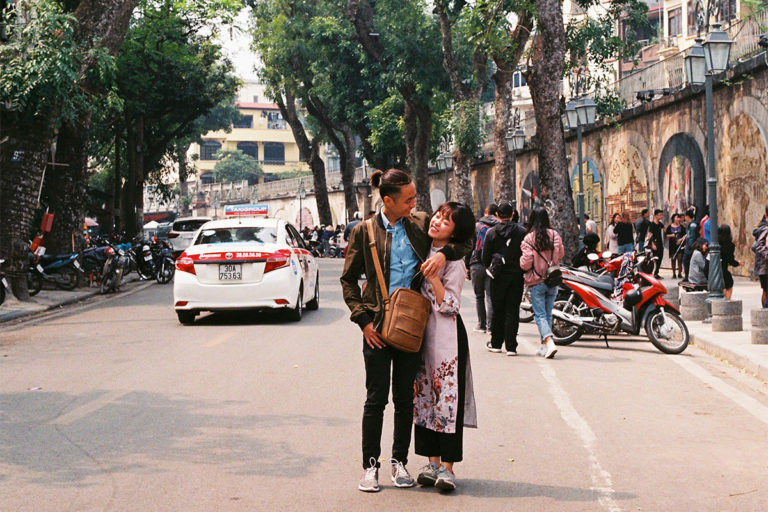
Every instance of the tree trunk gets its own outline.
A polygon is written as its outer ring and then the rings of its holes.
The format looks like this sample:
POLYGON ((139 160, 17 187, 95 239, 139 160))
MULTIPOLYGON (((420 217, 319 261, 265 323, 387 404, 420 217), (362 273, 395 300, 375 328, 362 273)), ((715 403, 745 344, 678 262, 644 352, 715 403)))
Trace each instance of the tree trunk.
POLYGON ((563 239, 567 260, 578 250, 578 221, 576 217, 566 163, 563 128, 561 120, 561 86, 565 55, 565 31, 562 20, 562 6, 558 0, 535 0, 539 18, 532 62, 527 78, 533 102, 537 127, 536 143, 538 152, 539 175, 541 190, 540 197, 549 211, 553 227, 559 231, 563 239))
POLYGON ((344 188, 345 202, 345 206, 347 217, 347 222, 353 219, 355 212, 359 211, 356 188, 354 181, 356 168, 355 164, 356 146, 355 136, 350 127, 344 125, 343 132, 346 149, 346 158, 342 168, 342 181, 344 188))
POLYGON ((514 74, 514 69, 504 69, 498 68, 493 77, 495 84, 495 112, 493 137, 494 159, 494 201, 498 203, 503 200, 512 200, 513 178, 513 155, 507 150, 505 137, 508 129, 511 128, 512 108, 513 100, 512 95, 513 85, 512 78, 514 74))
POLYGON ((122 181, 121 154, 122 156, 121 146, 122 148, 120 137, 121 130, 118 125, 115 129, 115 163, 113 181, 113 208, 112 212, 113 220, 113 230, 118 231, 124 218, 122 212, 122 189, 123 185, 122 181))
POLYGON ((190 144, 176 147, 176 157, 179 173, 179 211, 181 216, 186 216, 191 214, 184 201, 188 193, 188 187, 187 180, 189 176, 189 167, 187 158, 187 154, 190 144))
POLYGON ((137 154, 137 123, 126 111, 126 160, 128 171, 128 175, 123 187, 123 203, 121 223, 121 230, 127 235, 132 237, 135 231, 137 222, 136 211, 136 185, 138 177, 138 161, 141 155, 137 154))
POLYGON ((85 215, 88 183, 87 160, 88 127, 91 119, 90 113, 84 111, 79 118, 70 123, 65 123, 60 127, 56 146, 57 163, 62 165, 50 166, 46 178, 46 187, 51 193, 48 199, 48 205, 51 212, 55 214, 53 229, 46 237, 46 247, 48 252, 61 253, 80 251, 84 248, 83 225, 85 215))
POLYGON ((32 122, 18 122, 16 117, 4 116, 0 139, 8 137, 0 146, 0 220, 0 258, 6 259, 5 268, 13 294, 20 300, 29 300, 26 278, 28 261, 27 257, 30 232, 36 208, 41 184, 53 137, 53 126, 49 117, 44 115, 36 117, 32 122))

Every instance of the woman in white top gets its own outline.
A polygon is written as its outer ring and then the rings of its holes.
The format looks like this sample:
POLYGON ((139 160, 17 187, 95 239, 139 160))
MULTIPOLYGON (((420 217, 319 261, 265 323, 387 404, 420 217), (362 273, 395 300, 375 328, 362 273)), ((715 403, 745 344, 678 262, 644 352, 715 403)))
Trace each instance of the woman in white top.
POLYGON ((606 235, 605 239, 608 245, 607 249, 610 253, 615 255, 619 253, 618 234, 614 232, 614 228, 617 222, 619 222, 620 214, 616 213, 612 216, 609 225, 606 230, 606 235))

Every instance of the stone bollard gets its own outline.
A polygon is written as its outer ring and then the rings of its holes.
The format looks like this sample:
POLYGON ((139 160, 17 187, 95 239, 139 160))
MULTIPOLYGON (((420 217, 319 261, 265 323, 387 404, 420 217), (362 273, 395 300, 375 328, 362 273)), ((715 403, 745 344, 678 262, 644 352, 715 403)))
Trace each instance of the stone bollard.
POLYGON ((708 296, 708 292, 704 291, 698 291, 690 292, 683 290, 680 293, 680 310, 683 320, 690 321, 702 321, 707 318, 707 313, 705 300, 708 296))
POLYGON ((751 328, 752 344, 768 344, 768 309, 762 308, 751 310, 751 328))
POLYGON ((676 284, 667 288, 667 294, 663 297, 674 306, 678 308, 680 307, 680 287, 676 284))
POLYGON ((712 329, 715 332, 730 331, 743 331, 742 312, 742 300, 714 300, 711 302, 712 314, 712 329))

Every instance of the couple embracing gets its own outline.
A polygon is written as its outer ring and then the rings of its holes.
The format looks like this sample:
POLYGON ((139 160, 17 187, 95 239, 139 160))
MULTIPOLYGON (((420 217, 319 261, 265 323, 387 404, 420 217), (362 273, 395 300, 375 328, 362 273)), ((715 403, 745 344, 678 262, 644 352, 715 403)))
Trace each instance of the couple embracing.
POLYGON ((363 331, 363 352, 366 374, 366 396, 362 425, 363 475, 358 486, 361 491, 374 492, 379 491, 378 474, 384 412, 391 385, 394 408, 394 430, 391 463, 391 479, 395 487, 408 488, 417 484, 406 468, 413 427, 416 453, 429 459, 416 478, 420 485, 452 491, 456 486, 453 464, 462 460, 463 426, 476 427, 476 419, 466 330, 458 313, 462 288, 466 273, 463 257, 472 249, 471 239, 474 233, 474 217, 468 206, 453 202, 442 204, 431 218, 424 212, 413 212, 416 200, 416 188, 408 174, 395 168, 385 172, 377 171, 371 176, 371 184, 378 189, 384 205, 381 211, 372 218, 375 243, 390 295, 398 287, 417 289, 431 301, 431 310, 421 351, 417 353, 402 352, 386 345, 377 331, 384 316, 382 295, 377 281, 366 223, 360 223, 351 233, 341 282, 345 301, 351 311, 351 318, 363 331), (364 275, 368 283, 361 289, 358 281, 364 275))

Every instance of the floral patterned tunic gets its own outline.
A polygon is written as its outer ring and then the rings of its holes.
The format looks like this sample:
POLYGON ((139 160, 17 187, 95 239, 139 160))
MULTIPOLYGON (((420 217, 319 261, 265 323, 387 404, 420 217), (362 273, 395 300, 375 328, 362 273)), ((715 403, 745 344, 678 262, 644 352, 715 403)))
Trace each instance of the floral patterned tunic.
MULTIPOLYGON (((436 303, 434 292, 430 283, 425 280, 421 290, 422 294, 433 302, 422 348, 422 364, 415 379, 414 418, 415 424, 440 433, 456 433, 459 406, 458 353, 458 326, 456 317, 459 313, 461 292, 466 274, 466 268, 463 260, 447 261, 438 275, 445 288, 444 301, 440 304, 436 303)), ((464 427, 476 427, 476 415, 469 354, 467 354, 464 405, 464 427)), ((430 256, 437 252, 433 247, 430 256)))

